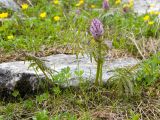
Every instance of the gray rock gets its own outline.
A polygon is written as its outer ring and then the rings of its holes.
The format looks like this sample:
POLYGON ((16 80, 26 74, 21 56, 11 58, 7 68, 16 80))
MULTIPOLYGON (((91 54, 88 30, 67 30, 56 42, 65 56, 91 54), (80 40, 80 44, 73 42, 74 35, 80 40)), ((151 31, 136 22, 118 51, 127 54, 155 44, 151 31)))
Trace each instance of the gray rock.
MULTIPOLYGON (((134 0, 134 11, 139 14, 139 15, 144 14, 147 12, 152 11, 160 11, 160 0, 134 0), (151 8, 150 5, 153 5, 151 8)), ((128 2, 128 0, 123 0, 123 2, 128 2)))
POLYGON ((15 11, 19 10, 21 8, 16 4, 17 3, 13 1, 15 0, 0 0, 0 7, 5 8, 11 9, 15 11))
MULTIPOLYGON (((18 61, 14 62, 12 62, 4 63, 0 64, 0 91, 5 90, 14 90, 18 83, 18 86, 23 88, 28 87, 28 89, 32 90, 32 91, 36 90, 38 85, 41 80, 44 80, 44 76, 42 72, 37 70, 37 74, 33 69, 34 68, 28 68, 30 64, 30 62, 18 61)), ((67 81, 61 85, 65 87, 70 86, 76 86, 80 83, 78 76, 77 77, 74 73, 79 67, 79 70, 83 70, 84 72, 83 76, 81 77, 85 78, 91 82, 95 79, 96 71, 96 65, 95 61, 91 62, 89 57, 86 56, 88 55, 80 56, 77 60, 75 55, 71 55, 59 54, 58 55, 54 55, 42 58, 45 60, 45 64, 53 70, 60 72, 62 68, 70 67, 70 70, 71 76, 68 81, 67 81)), ((103 67, 103 81, 105 82, 115 73, 111 72, 107 72, 117 68, 121 68, 123 67, 136 65, 138 62, 138 60, 131 57, 127 58, 121 58, 114 60, 107 60, 107 57, 105 63, 103 67)))
POLYGON ((135 3, 134 7, 134 11, 140 14, 143 14, 150 11, 160 11, 160 0, 135 0, 134 3, 135 1, 134 5, 135 3), (152 5, 154 6, 149 6, 152 5))

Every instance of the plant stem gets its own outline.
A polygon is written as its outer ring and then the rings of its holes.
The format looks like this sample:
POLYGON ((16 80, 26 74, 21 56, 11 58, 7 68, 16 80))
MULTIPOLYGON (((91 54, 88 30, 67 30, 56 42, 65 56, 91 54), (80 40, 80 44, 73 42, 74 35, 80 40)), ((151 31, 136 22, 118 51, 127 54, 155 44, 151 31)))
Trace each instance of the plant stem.
POLYGON ((99 81, 101 86, 102 82, 102 70, 103 64, 102 51, 102 47, 101 49, 102 45, 100 41, 99 45, 100 43, 99 47, 99 51, 100 61, 100 71, 99 75, 100 73, 99 80, 101 81, 99 81))
POLYGON ((97 71, 96 76, 95 85, 98 86, 101 82, 102 84, 102 63, 103 65, 102 61, 101 48, 101 42, 98 42, 98 56, 97 67, 97 71))
POLYGON ((95 85, 98 86, 99 82, 100 69, 100 61, 98 57, 97 69, 96 76, 95 85))
POLYGON ((102 60, 101 58, 100 70, 100 76, 99 77, 100 81, 100 85, 102 85, 102 70, 103 66, 102 68, 103 64, 102 60))

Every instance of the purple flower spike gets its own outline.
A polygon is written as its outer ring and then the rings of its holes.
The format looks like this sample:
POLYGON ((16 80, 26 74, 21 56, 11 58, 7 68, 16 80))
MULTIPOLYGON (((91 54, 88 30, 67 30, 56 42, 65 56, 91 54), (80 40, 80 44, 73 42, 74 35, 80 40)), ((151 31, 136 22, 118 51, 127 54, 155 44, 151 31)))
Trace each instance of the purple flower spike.
POLYGON ((78 14, 79 16, 81 12, 78 8, 76 11, 77 16, 78 14))
POLYGON ((104 32, 103 25, 99 19, 93 19, 91 23, 90 30, 91 33, 95 40, 96 40, 101 36, 102 36, 104 32))
POLYGON ((108 0, 104 0, 102 6, 104 10, 108 10, 109 8, 109 4, 108 0))

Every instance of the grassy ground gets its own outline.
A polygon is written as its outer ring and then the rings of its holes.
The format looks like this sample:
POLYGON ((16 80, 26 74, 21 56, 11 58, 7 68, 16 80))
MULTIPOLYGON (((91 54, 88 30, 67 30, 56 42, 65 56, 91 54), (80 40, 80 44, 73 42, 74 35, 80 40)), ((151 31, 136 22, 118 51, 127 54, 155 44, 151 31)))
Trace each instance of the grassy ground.
MULTIPOLYGON (((86 83, 83 84, 76 88, 71 87, 63 89, 58 86, 52 88, 52 89, 41 92, 22 94, 15 90, 10 96, 1 97, 0 104, 0 120, 17 120, 26 119, 45 120, 49 119, 54 120, 116 120, 160 120, 160 90, 159 86, 160 74, 160 62, 159 46, 160 40, 160 26, 158 18, 159 11, 147 13, 143 15, 138 15, 133 12, 132 6, 129 6, 125 12, 124 9, 126 4, 111 0, 109 1, 110 7, 109 11, 102 8, 102 0, 86 0, 80 3, 80 0, 71 0, 59 1, 57 5, 55 1, 39 0, 33 2, 33 6, 26 2, 28 5, 27 9, 22 7, 19 13, 6 9, 0 9, 0 13, 4 12, 8 14, 7 18, 2 18, 0 22, 0 62, 3 62, 17 60, 25 60, 25 53, 29 53, 40 57, 58 53, 77 54, 82 53, 91 54, 95 49, 95 42, 89 31, 90 23, 93 18, 99 18, 103 23, 105 32, 103 37, 105 41, 110 40, 113 44, 113 48, 110 52, 112 57, 131 56, 139 58, 142 62, 138 66, 134 66, 139 69, 129 68, 116 70, 115 76, 108 81, 105 85, 99 87, 86 83)), ((127 5, 132 5, 129 2, 127 5)))
POLYGON ((148 119, 153 120, 158 120, 160 117, 160 101, 159 103, 160 98, 156 95, 146 94, 139 96, 119 97, 115 97, 117 96, 113 91, 109 91, 106 86, 100 87, 96 87, 92 86, 82 85, 81 88, 70 88, 63 90, 54 89, 54 91, 48 93, 48 92, 38 95, 25 96, 22 100, 17 93, 15 97, 16 98, 9 101, 4 101, 0 103, 1 104, 0 109, 1 117, 8 120, 19 119, 29 119, 34 118, 40 120, 45 120, 49 119, 58 120, 78 120, 76 119, 85 120, 94 120, 92 119, 99 120, 97 119, 104 120, 120 120, 124 119, 131 120, 148 119))
POLYGON ((127 12, 123 11, 124 4, 117 4, 116 5, 114 1, 110 1, 110 9, 105 12, 102 8, 102 1, 86 1, 82 4, 80 6, 76 6, 79 2, 75 0, 72 2, 67 1, 65 2, 60 0, 59 4, 54 4, 53 1, 44 1, 40 0, 36 3, 34 3, 34 7, 30 6, 26 9, 21 9, 21 15, 9 10, 0 10, 0 11, 4 12, 8 12, 8 17, 12 18, 12 20, 2 19, 1 24, 0 33, 0 50, 3 55, 3 58, 6 53, 9 53, 11 55, 16 53, 18 50, 20 54, 22 52, 20 51, 31 52, 34 54, 44 51, 46 51, 51 48, 69 48, 71 53, 86 53, 91 50, 93 46, 91 42, 93 38, 88 34, 89 28, 90 23, 93 18, 99 18, 103 22, 105 31, 104 38, 113 42, 113 45, 116 49, 125 50, 136 56, 138 55, 141 57, 148 56, 156 51, 158 48, 157 44, 159 43, 159 21, 156 19, 159 13, 155 12, 144 15, 138 16, 132 12, 132 8, 128 8, 127 12), (144 20, 146 16, 149 16, 148 20, 144 20), (57 20, 53 19, 58 16, 60 18, 57 20), (44 12, 46 16, 41 16, 44 12))

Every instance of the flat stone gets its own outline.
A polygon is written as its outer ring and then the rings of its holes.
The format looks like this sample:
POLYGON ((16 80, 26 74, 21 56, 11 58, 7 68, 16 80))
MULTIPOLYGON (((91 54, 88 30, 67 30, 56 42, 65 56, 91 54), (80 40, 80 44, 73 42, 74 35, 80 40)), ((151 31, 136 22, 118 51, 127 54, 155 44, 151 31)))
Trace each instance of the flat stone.
POLYGON ((146 12, 155 11, 160 11, 160 0, 135 0, 134 3, 134 11, 138 13, 139 14, 145 14, 146 12))
MULTIPOLYGON (((0 64, 0 91, 5 90, 14 90, 17 85, 21 86, 25 89, 26 86, 30 88, 27 88, 33 91, 36 90, 39 82, 45 78, 42 72, 40 71, 35 72, 33 68, 29 68, 30 62, 18 61, 14 61, 16 62, 9 62, 0 64)), ((91 82, 93 82, 95 78, 96 72, 96 63, 95 61, 91 62, 89 57, 87 55, 81 56, 79 56, 77 60, 75 55, 56 54, 58 55, 53 55, 46 57, 42 58, 45 60, 46 67, 47 66, 53 70, 55 70, 59 72, 63 69, 69 66, 71 75, 68 80, 61 85, 65 87, 70 86, 77 86, 79 83, 79 77, 75 75, 75 71, 79 69, 84 71, 82 78, 91 82)), ((114 73, 112 70, 129 66, 133 66, 137 64, 138 60, 134 58, 130 57, 125 57, 127 58, 120 58, 113 60, 106 60, 103 67, 103 81, 106 82, 110 77, 114 75, 114 73)))
POLYGON ((20 9, 20 8, 14 0, 0 0, 0 9, 1 7, 11 9, 14 11, 16 11, 20 9))
MULTIPOLYGON (((160 0, 134 0, 134 11, 139 14, 139 15, 144 14, 151 11, 160 11, 160 0)), ((123 0, 123 2, 127 2, 130 0, 123 0)))

